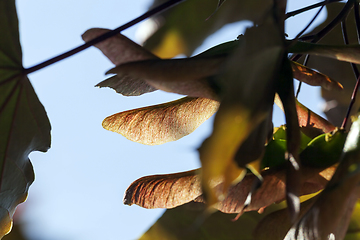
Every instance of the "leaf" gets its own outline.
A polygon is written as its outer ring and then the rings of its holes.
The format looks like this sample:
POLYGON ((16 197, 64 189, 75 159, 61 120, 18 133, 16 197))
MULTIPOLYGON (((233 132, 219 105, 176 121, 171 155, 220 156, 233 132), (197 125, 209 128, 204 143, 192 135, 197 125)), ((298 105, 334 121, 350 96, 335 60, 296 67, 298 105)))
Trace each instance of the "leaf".
POLYGON ((299 235, 308 240, 317 239, 343 239, 345 236, 353 210, 360 193, 360 161, 360 149, 359 145, 360 141, 360 117, 353 124, 347 137, 343 152, 344 152, 343 157, 333 177, 326 187, 319 195, 315 202, 310 209, 288 232, 285 239, 296 239, 299 235))
MULTIPOLYGON (((200 202, 204 202, 202 194, 200 182, 201 170, 195 170, 191 171, 183 172, 173 174, 155 175, 143 177, 135 181, 127 188, 124 198, 124 204, 130 205, 135 204, 142 207, 151 209, 154 208, 173 208, 184 204, 194 200, 200 202)), ((249 211, 258 210, 268 206, 275 202, 283 201, 285 197, 285 178, 286 170, 281 167, 276 169, 264 170, 261 173, 263 177, 263 185, 253 194, 251 203, 244 211, 249 211)), ((253 186, 256 176, 252 174, 247 174, 241 182, 235 185, 230 187, 229 193, 222 203, 220 203, 215 207, 226 213, 237 213, 242 212, 245 200, 253 186)), ((320 168, 315 169, 306 167, 302 173, 304 180, 301 190, 301 195, 313 193, 322 189, 335 171, 334 166, 326 169, 320 168)), ((222 181, 212 182, 217 191, 221 191, 222 181)))
POLYGON ((302 164, 309 166, 316 167, 328 167, 334 164, 339 162, 342 152, 346 138, 347 134, 344 130, 337 129, 332 132, 320 135, 312 140, 300 155, 301 160, 302 164))
POLYGON ((331 79, 327 76, 319 72, 313 70, 296 62, 291 62, 293 73, 294 78, 298 79, 300 81, 308 84, 312 86, 320 86, 327 90, 331 91, 332 90, 341 90, 343 89, 342 85, 334 80, 331 79))
MULTIPOLYGON (((272 134, 272 111, 265 120, 256 127, 256 128, 243 143, 239 148, 236 153, 234 159, 238 167, 242 168, 246 168, 246 165, 254 161, 261 161, 264 155, 265 151, 265 143, 268 142, 269 133, 272 134)), ((253 169, 255 170, 260 171, 260 169, 253 169)))
MULTIPOLYGON (((307 66, 329 76, 332 79, 338 80, 344 87, 343 91, 329 91, 321 88, 322 97, 326 100, 326 104, 323 110, 330 122, 336 126, 340 127, 344 117, 348 108, 349 101, 351 97, 356 80, 352 68, 348 62, 338 61, 337 59, 312 55, 309 59, 307 66)), ((340 25, 339 23, 334 29, 329 32, 326 36, 319 41, 319 44, 324 45, 339 46, 344 44, 343 37, 340 25)), ((326 5, 327 12, 328 12, 326 21, 309 33, 310 36, 317 33, 335 18, 344 6, 344 3, 334 3, 326 5)), ((346 20, 350 44, 358 44, 354 14, 351 10, 346 20)), ((360 98, 355 103, 351 115, 356 114, 357 109, 360 107, 360 98)), ((304 60, 300 58, 300 63, 304 60)))
POLYGON ((0 171, 1 175, 0 182, 0 239, 11 230, 12 218, 17 205, 25 201, 29 187, 34 179, 34 172, 28 156, 32 151, 47 151, 50 146, 50 124, 45 111, 28 79, 23 73, 21 48, 19 43, 18 22, 14 0, 5 0, 0 2, 0 108, 0 171))
MULTIPOLYGON (((271 169, 262 171, 261 174, 263 177, 263 182, 260 188, 255 191, 251 198, 251 202, 244 210, 244 205, 249 192, 250 192, 257 177, 251 174, 247 174, 242 181, 233 186, 231 186, 225 199, 214 206, 220 211, 226 213, 240 213, 250 211, 257 211, 265 208, 272 204, 285 200, 285 190, 286 186, 285 182, 286 176, 286 170, 282 168, 280 169, 271 169)), ((309 168, 304 168, 302 172, 303 183, 300 191, 300 195, 304 195, 316 192, 324 188, 328 181, 336 169, 332 167, 324 170, 309 168)), ((194 200, 197 202, 206 202, 202 196, 201 196, 194 200)), ((217 190, 221 192, 221 185, 217 185, 217 190)))
POLYGON ((207 77, 217 74, 224 61, 224 56, 214 56, 216 57, 199 58, 201 57, 181 59, 152 60, 140 61, 124 64, 108 71, 108 73, 116 73, 118 79, 126 78, 127 79, 134 79, 147 82, 150 85, 157 89, 163 90, 163 91, 176 93, 193 97, 203 97, 215 100, 219 98, 208 81, 207 77))
POLYGON ((219 240, 252 239, 252 234, 256 225, 263 216, 255 212, 246 213, 236 221, 230 221, 236 216, 233 214, 226 214, 219 212, 217 212, 208 217, 201 225, 196 225, 205 209, 205 205, 200 203, 188 203, 186 205, 172 209, 166 211, 157 221, 139 240, 181 240, 185 239, 190 240, 197 240, 201 239, 212 240, 219 240))
MULTIPOLYGON (((103 53, 113 64, 118 65, 129 62, 144 60, 149 59, 158 59, 158 57, 153 54, 124 36, 120 34, 115 36, 107 39, 95 45, 99 49, 103 52, 103 53)), ((157 90, 142 80, 136 79, 120 79, 116 76, 114 76, 96 85, 96 86, 101 87, 110 87, 114 88, 117 92, 126 96, 137 96, 149 92, 157 90)), ((111 30, 98 28, 94 28, 86 31, 82 36, 83 40, 87 42, 97 37, 110 31, 111 30)))
MULTIPOLYGON (((335 130, 335 126, 328 121, 317 114, 313 112, 309 109, 296 100, 296 107, 297 113, 299 120, 299 126, 301 127, 301 131, 311 138, 313 138, 320 135, 324 133, 327 133, 332 131, 335 130)), ((283 106, 280 99, 278 95, 275 96, 275 101, 274 101, 283 111, 283 106)))
POLYGON ((148 209, 157 208, 173 208, 184 204, 191 201, 200 195, 201 195, 200 179, 198 175, 200 171, 199 169, 190 171, 173 174, 157 175, 143 177, 133 182, 127 189, 124 196, 124 204, 129 205, 135 204, 148 209))
POLYGON ((236 152, 251 133, 263 120, 267 118, 272 108, 275 91, 275 86, 277 71, 281 63, 284 56, 281 35, 278 30, 276 25, 271 22, 257 27, 249 28, 244 35, 244 42, 234 55, 225 69, 225 73, 221 77, 221 94, 222 98, 220 107, 215 119, 213 132, 211 136, 205 140, 199 150, 203 170, 202 179, 203 190, 207 199, 207 203, 211 206, 217 202, 222 197, 215 192, 211 183, 216 182, 220 179, 224 181, 223 188, 220 193, 225 194, 228 188, 232 182, 240 180, 245 170, 236 167, 233 161, 236 152))
POLYGON ((156 145, 177 140, 189 134, 193 131, 217 111, 219 103, 210 99, 185 97, 181 99, 174 101, 158 105, 131 110, 115 114, 106 118, 102 124, 105 129, 121 134, 130 140, 136 142, 149 145, 156 145))
MULTIPOLYGON (((273 2, 269 0, 229 0, 219 8, 217 12, 211 15, 218 4, 218 0, 195 0, 184 2, 176 7, 151 18, 146 24, 139 28, 138 32, 144 32, 146 27, 148 33, 150 23, 152 27, 150 36, 145 36, 146 40, 144 44, 145 48, 149 49, 157 55, 163 58, 171 58, 180 54, 184 54, 190 56, 196 48, 202 44, 206 37, 213 33, 226 24, 243 20, 250 20, 260 22, 264 14, 270 10, 273 2), (186 12, 186 17, 183 16, 186 12)), ((165 0, 155 0, 150 8, 165 2, 165 0)))

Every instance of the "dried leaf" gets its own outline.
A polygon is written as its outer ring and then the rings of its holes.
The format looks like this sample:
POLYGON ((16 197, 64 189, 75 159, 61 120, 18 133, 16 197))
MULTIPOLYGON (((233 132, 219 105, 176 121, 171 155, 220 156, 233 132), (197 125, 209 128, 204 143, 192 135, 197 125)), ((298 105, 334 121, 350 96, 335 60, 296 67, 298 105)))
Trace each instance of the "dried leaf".
MULTIPOLYGON (((157 55, 163 58, 171 58, 183 53, 189 57, 197 47, 201 45, 205 38, 228 23, 244 20, 249 20, 261 22, 263 16, 272 8, 272 1, 268 0, 227 0, 226 4, 223 4, 214 15, 211 15, 218 4, 218 0, 194 0, 192 1, 187 1, 178 6, 151 18, 138 31, 143 32, 146 27, 148 33, 150 22, 152 27, 150 36, 145 36, 146 40, 144 46, 149 49, 157 55), (185 12, 187 17, 183 18, 185 12)), ((165 0, 155 0, 151 8, 165 2, 165 0)))
POLYGON ((360 158, 360 117, 353 124, 346 140, 343 152, 344 152, 343 157, 333 177, 326 187, 319 195, 316 201, 303 217, 288 232, 285 239, 298 239, 298 236, 301 236, 305 239, 313 240, 318 239, 343 239, 349 224, 351 215, 357 200, 360 194, 360 172, 359 168, 360 164, 359 160, 360 158))
MULTIPOLYGON (((158 57, 153 54, 124 36, 120 34, 117 35, 99 43, 94 46, 100 49, 103 53, 113 64, 118 65, 129 62, 151 59, 158 59, 158 57)), ((118 78, 116 75, 110 78, 96 85, 96 86, 101 87, 110 87, 116 90, 117 92, 126 96, 137 96, 146 93, 151 92, 156 90, 155 88, 149 85, 141 79, 118 78)), ((87 42, 97 37, 110 31, 111 30, 98 28, 94 28, 86 31, 82 36, 83 40, 87 42)))
MULTIPOLYGON (((301 131, 311 138, 313 138, 324 133, 327 133, 332 131, 335 130, 335 126, 333 125, 328 121, 317 114, 313 112, 309 109, 296 100, 296 107, 299 123, 300 128, 301 126, 301 131)), ((275 96, 275 101, 274 101, 283 111, 283 106, 280 99, 278 95, 275 96)))
POLYGON ((4 0, 0 2, 0 113, 0 188, 0 239, 11 230, 12 219, 16 206, 26 200, 29 187, 34 179, 34 172, 28 156, 32 151, 47 151, 50 146, 50 124, 44 108, 37 97, 29 80, 23 73, 21 48, 19 43, 18 22, 14 0, 4 0))
MULTIPOLYGON (((285 199, 285 190, 286 186, 285 182, 286 176, 286 169, 274 169, 270 170, 264 170, 261 174, 263 177, 263 182, 261 186, 252 196, 251 202, 246 209, 243 209, 245 201, 257 177, 249 173, 240 183, 230 187, 228 194, 225 199, 216 205, 217 209, 225 213, 240 213, 244 211, 256 211, 264 208, 274 203, 282 201, 285 199)), ((316 192, 323 189, 332 176, 336 168, 332 167, 322 171, 321 169, 308 168, 304 168, 302 172, 302 177, 304 181, 301 187, 300 195, 304 195, 316 192)), ((194 200, 200 202, 204 202, 203 195, 194 200)), ((217 189, 221 187, 221 185, 217 185, 217 189)))
POLYGON ((284 56, 281 35, 276 25, 271 20, 267 24, 257 27, 249 28, 244 35, 244 42, 234 55, 229 61, 228 65, 225 70, 225 74, 221 76, 221 85, 222 96, 221 105, 215 119, 213 132, 211 136, 205 140, 199 150, 203 170, 202 179, 202 184, 204 192, 207 198, 207 202, 210 206, 216 203, 221 196, 215 193, 211 183, 220 179, 224 181, 222 193, 225 194, 228 188, 233 181, 238 180, 244 172, 243 169, 237 168, 233 161, 236 152, 243 142, 247 139, 249 135, 268 115, 272 108, 275 91, 276 74, 284 56))
POLYGON ((160 175, 156 175, 143 177, 133 182, 126 190, 124 198, 124 204, 129 205, 135 204, 148 209, 157 208, 173 208, 184 204, 191 201, 200 195, 201 195, 200 179, 198 175, 199 173, 199 169, 190 171, 173 174, 160 175))
POLYGON ((320 86, 327 90, 342 90, 343 86, 338 82, 329 78, 329 77, 319 72, 313 70, 296 62, 291 62, 292 66, 293 74, 294 78, 295 78, 300 81, 308 84, 312 86, 320 86))
MULTIPOLYGON (((307 66, 329 76, 332 79, 338 80, 344 87, 343 91, 329 91, 321 88, 322 97, 326 100, 326 104, 323 110, 330 122, 336 126, 340 127, 344 117, 348 108, 349 101, 351 97, 356 80, 352 68, 348 62, 338 61, 337 59, 312 55, 309 59, 307 66)), ((327 4, 326 7, 328 13, 325 21, 308 34, 312 35, 317 33, 334 19, 339 13, 344 6, 345 3, 338 3, 327 4)), ((340 23, 334 29, 329 32, 326 36, 319 41, 319 44, 334 46, 339 46, 344 44, 340 23)), ((358 44, 356 25, 354 19, 354 11, 351 10, 346 20, 350 44, 358 44)), ((360 99, 357 99, 353 107, 352 115, 356 113, 360 106, 360 99)), ((298 61, 303 63, 303 58, 298 61)))
POLYGON ((131 110, 115 114, 105 119, 102 124, 105 129, 121 134, 130 140, 144 144, 151 145, 155 145, 177 140, 189 134, 193 131, 217 111, 219 103, 210 99, 186 97, 178 100, 162 104, 131 110))
POLYGON ((217 95, 208 82, 207 77, 217 74, 225 59, 223 56, 217 56, 213 57, 202 58, 198 57, 194 58, 177 59, 155 60, 140 61, 124 64, 108 71, 108 73, 113 73, 117 74, 116 78, 119 79, 125 78, 125 82, 128 79, 134 79, 147 82, 150 85, 157 89, 163 90, 163 91, 176 93, 193 97, 203 97, 216 100, 218 99, 217 95))
MULTIPOLYGON (((152 59, 158 59, 158 57, 147 50, 141 46, 121 34, 118 34, 115 36, 107 39, 95 45, 98 49, 102 51, 105 56, 109 58, 109 59, 114 65, 118 65, 123 64, 129 62, 145 60, 152 59)), ((93 39, 110 31, 109 29, 97 28, 93 28, 86 31, 82 36, 83 40, 87 42, 93 39)))

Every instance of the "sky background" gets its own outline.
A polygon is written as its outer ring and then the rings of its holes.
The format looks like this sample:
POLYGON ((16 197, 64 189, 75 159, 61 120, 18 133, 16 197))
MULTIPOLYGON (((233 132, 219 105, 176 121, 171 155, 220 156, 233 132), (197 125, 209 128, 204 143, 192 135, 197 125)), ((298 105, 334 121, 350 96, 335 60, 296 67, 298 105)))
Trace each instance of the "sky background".
MULTIPOLYGON (((103 118, 118 112, 165 102, 179 98, 181 96, 158 91, 138 97, 124 97, 107 88, 101 89, 93 87, 105 78, 104 73, 114 66, 97 48, 92 47, 72 57, 29 75, 36 92, 47 111, 52 127, 52 148, 46 153, 32 153, 30 157, 34 166, 36 179, 30 188, 28 200, 19 207, 23 217, 22 222, 31 240, 91 240, 100 239, 113 240, 117 239, 126 240, 136 239, 152 225, 164 210, 160 209, 148 210, 135 206, 125 206, 122 202, 123 195, 127 187, 135 180, 145 175, 162 174, 191 170, 200 166, 196 149, 211 132, 212 118, 201 126, 193 133, 177 141, 158 146, 147 146, 132 142, 118 134, 104 130, 101 125, 103 118)), ((44 0, 16 0, 20 26, 20 38, 22 46, 24 67, 30 67, 49 58, 82 44, 81 34, 90 28, 99 27, 113 29, 131 20, 146 11, 152 1, 146 0, 136 0, 132 1, 118 0, 97 1, 91 0, 64 1, 44 0)), ((244 24, 236 23, 225 27, 205 41, 197 53, 217 44, 234 39, 246 30, 244 24)), ((320 112, 319 88, 305 86, 300 95, 300 100, 316 112, 320 112)), ((286 30, 289 36, 293 37, 308 23, 315 12, 310 12, 287 21, 286 30)), ((310 4, 315 1, 305 0, 301 1, 291 0, 288 7, 290 11, 310 4)), ((276 109, 273 123, 277 126, 284 122, 283 114, 276 109)), ((138 24, 122 33, 134 41, 138 24)), ((323 12, 320 19, 327 15, 323 12)))

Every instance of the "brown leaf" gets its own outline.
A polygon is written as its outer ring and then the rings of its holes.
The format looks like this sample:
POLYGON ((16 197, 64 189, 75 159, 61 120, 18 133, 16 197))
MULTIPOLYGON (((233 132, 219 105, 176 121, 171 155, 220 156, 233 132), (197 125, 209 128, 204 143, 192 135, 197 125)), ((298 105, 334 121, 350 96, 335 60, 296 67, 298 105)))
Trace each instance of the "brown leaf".
MULTIPOLYGON (((115 36, 101 42, 94 46, 100 49, 103 53, 113 64, 118 65, 129 62, 150 59, 158 59, 158 57, 153 54, 124 36, 120 34, 115 36)), ((133 79, 125 78, 119 79, 116 75, 110 78, 96 85, 96 86, 101 87, 110 87, 116 90, 117 92, 126 96, 135 96, 140 95, 144 93, 155 91, 156 89, 140 79, 133 79)), ((87 42, 101 35, 110 31, 111 30, 98 28, 94 28, 86 31, 82 36, 83 40, 87 42)))
MULTIPOLYGON (((317 70, 333 79, 337 80, 343 85, 344 89, 343 91, 329 91, 321 88, 322 96, 326 101, 326 107, 324 110, 328 120, 333 124, 340 127, 347 110, 349 102, 356 80, 352 69, 349 63, 326 57, 316 56, 310 56, 307 66, 317 70)), ((326 4, 327 13, 328 12, 326 21, 308 34, 310 35, 315 34, 323 28, 335 18, 344 6, 345 3, 339 3, 326 4)), ((324 38, 319 41, 320 44, 331 45, 343 45, 344 43, 340 23, 335 28, 328 33, 324 38)), ((358 44, 354 14, 351 10, 346 20, 350 44, 358 44)), ((357 99, 356 103, 354 104, 352 114, 355 114, 360 105, 360 99, 357 99)))
POLYGON ((167 92, 171 92, 189 96, 192 97, 203 97, 216 100, 219 99, 206 78, 213 75, 217 74, 224 61, 225 57, 219 56, 202 58, 200 57, 180 59, 157 59, 133 62, 121 65, 112 69, 107 73, 115 73, 117 79, 128 78, 146 82, 153 87, 167 92))
MULTIPOLYGON (((334 130, 335 130, 335 126, 333 125, 328 121, 317 114, 313 112, 309 109, 296 100, 296 107, 299 123, 300 128, 301 126, 301 131, 305 133, 309 137, 313 138, 321 134, 330 132, 334 130)), ((275 96, 275 101, 274 101, 283 111, 283 106, 280 99, 278 95, 275 96)))
MULTIPOLYGON (((124 63, 143 60, 152 59, 158 59, 158 57, 147 50, 141 46, 132 41, 123 35, 119 34, 115 36, 107 39, 94 46, 101 50, 106 57, 108 57, 111 62, 115 65, 119 65, 124 63)), ((93 28, 86 31, 82 36, 83 40, 87 42, 97 37, 110 31, 109 29, 93 28)))
POLYGON ((343 86, 338 82, 329 78, 329 77, 322 73, 318 72, 296 62, 291 62, 293 73, 293 77, 298 80, 312 86, 320 86, 327 90, 342 90, 343 86))
MULTIPOLYGON (((286 169, 280 169, 276 170, 266 170, 261 173, 263 177, 263 182, 261 186, 252 196, 251 202, 246 209, 243 209, 245 201, 257 177, 249 173, 240 183, 230 187, 228 195, 224 200, 216 205, 217 209, 225 213, 240 213, 243 211, 252 211, 264 208, 274 203, 279 202, 285 199, 285 190, 286 186, 285 182, 286 176, 286 169)), ((304 182, 301 188, 300 195, 303 195, 313 193, 323 189, 334 172, 336 168, 332 167, 321 171, 322 169, 304 168, 302 172, 302 177, 304 182)), ((196 201, 203 202, 204 200, 202 196, 194 200, 196 201)))
POLYGON ((105 129, 121 134, 130 140, 144 144, 151 145, 156 145, 177 140, 189 134, 193 131, 216 112, 219 105, 218 101, 202 98, 194 98, 186 97, 178 100, 162 104, 131 110, 115 114, 106 118, 102 124, 105 129))
POLYGON ((126 190, 124 198, 124 204, 129 205, 135 204, 148 209, 157 208, 173 208, 184 204, 191 201, 200 195, 201 195, 200 179, 198 175, 199 173, 199 169, 190 171, 173 174, 157 175, 143 177, 133 182, 126 190))
MULTIPOLYGON (((200 184, 200 170, 190 171, 172 174, 147 176, 139 179, 133 182, 126 191, 124 199, 124 203, 128 205, 135 204, 145 208, 171 208, 182 205, 190 201, 204 202, 200 184)), ((263 185, 254 194, 250 205, 244 211, 249 211, 258 210, 285 199, 285 169, 279 169, 275 170, 264 170, 262 173, 264 180, 263 185)), ((256 178, 253 174, 247 174, 243 181, 231 187, 228 196, 215 207, 225 213, 237 213, 242 212, 245 200, 256 178)), ((303 175, 305 182, 302 187, 301 191, 301 195, 310 194, 322 189, 335 171, 335 167, 331 167, 324 170, 319 169, 305 168, 303 175)), ((221 187, 222 181, 212 183, 215 186, 221 187)))

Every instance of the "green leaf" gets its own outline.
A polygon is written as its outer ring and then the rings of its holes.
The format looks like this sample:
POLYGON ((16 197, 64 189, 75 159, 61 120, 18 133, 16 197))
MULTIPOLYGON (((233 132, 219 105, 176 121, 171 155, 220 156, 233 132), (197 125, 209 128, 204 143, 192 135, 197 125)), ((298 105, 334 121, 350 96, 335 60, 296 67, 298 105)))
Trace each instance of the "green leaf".
POLYGON ((343 130, 336 129, 332 132, 321 135, 313 139, 304 150, 300 155, 301 161, 303 165, 315 167, 328 167, 340 161, 340 156, 341 156, 344 145, 346 139, 347 133, 343 130))
POLYGON ((189 134, 215 113, 218 109, 219 103, 210 99, 186 97, 178 100, 162 104, 131 110, 115 114, 106 118, 102 124, 105 129, 121 134, 130 140, 136 142, 149 145, 156 145, 177 140, 189 134))
POLYGON ((26 199, 28 190, 30 185, 34 179, 34 172, 28 156, 32 151, 47 151, 50 146, 50 124, 45 111, 28 79, 23 73, 21 48, 20 47, 18 31, 18 22, 14 0, 4 0, 0 2, 0 113, 0 171, 1 175, 0 182, 0 238, 10 231, 12 219, 16 206, 26 199))
MULTIPOLYGON (((202 44, 206 37, 213 33, 226 24, 242 20, 261 21, 264 14, 270 10, 273 2, 269 0, 229 0, 224 4, 213 14, 218 4, 218 0, 194 0, 187 1, 179 5, 148 20, 153 27, 151 36, 147 37, 144 46, 149 49, 157 55, 163 58, 171 58, 180 54, 184 54, 190 56, 196 48, 202 44)), ((164 0, 155 0, 152 7, 156 6, 166 1, 164 0)), ((148 24, 144 24, 144 28, 149 28, 148 24)), ((139 31, 145 31, 140 27, 139 31)))

